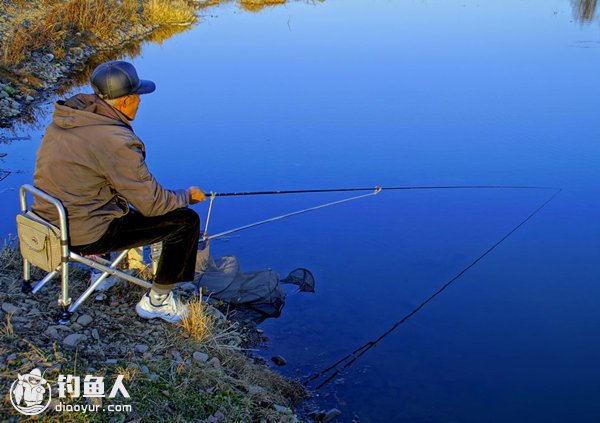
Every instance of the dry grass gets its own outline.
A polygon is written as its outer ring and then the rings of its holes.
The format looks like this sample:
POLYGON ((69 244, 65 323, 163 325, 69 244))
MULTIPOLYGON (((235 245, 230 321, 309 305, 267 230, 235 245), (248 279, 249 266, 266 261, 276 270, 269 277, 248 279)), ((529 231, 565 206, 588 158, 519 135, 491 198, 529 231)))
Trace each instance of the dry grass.
POLYGON ((4 323, 3 321, 3 326, 0 330, 0 336, 12 336, 14 335, 14 331, 12 323, 12 319, 13 315, 12 313, 6 315, 6 319, 4 323))
POLYGON ((2 59, 4 65, 12 65, 17 64, 24 60, 31 52, 39 50, 51 53, 60 58, 64 56, 68 41, 73 39, 75 33, 87 34, 97 38, 105 38, 113 34, 119 24, 129 16, 124 15, 120 3, 116 0, 104 0, 100 1, 84 0, 69 0, 64 3, 60 2, 49 6, 45 15, 38 16, 27 25, 18 26, 11 37, 14 42, 4 45, 2 59))
POLYGON ((213 334, 213 330, 215 322, 215 318, 206 313, 206 307, 202 300, 202 296, 195 296, 187 303, 188 313, 182 320, 180 324, 185 333, 189 334, 190 337, 196 341, 201 342, 210 338, 213 334))
POLYGON ((144 6, 143 15, 148 22, 152 22, 161 25, 189 25, 195 21, 194 7, 184 0, 147 0, 144 6))
POLYGON ((90 44, 99 44, 113 40, 118 32, 138 24, 143 24, 153 27, 169 25, 188 25, 195 20, 194 6, 186 0, 68 0, 64 1, 52 0, 42 0, 42 6, 46 13, 38 14, 30 19, 26 25, 15 22, 14 29, 10 35, 11 42, 2 46, 0 65, 10 66, 22 63, 34 50, 53 54, 59 58, 63 57, 70 46, 77 45, 84 41, 90 44))

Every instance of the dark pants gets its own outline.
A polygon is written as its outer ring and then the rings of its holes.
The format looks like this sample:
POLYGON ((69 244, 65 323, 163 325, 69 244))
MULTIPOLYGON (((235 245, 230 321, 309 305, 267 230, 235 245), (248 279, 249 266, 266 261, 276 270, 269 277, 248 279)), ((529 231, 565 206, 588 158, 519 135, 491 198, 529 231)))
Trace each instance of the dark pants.
POLYGON ((162 251, 154 283, 157 288, 170 288, 175 282, 192 281, 194 277, 197 250, 200 233, 200 218, 196 212, 188 208, 181 208, 160 216, 146 217, 132 209, 127 215, 112 221, 106 233, 97 241, 91 244, 71 247, 73 250, 82 254, 103 254, 146 245, 162 241, 162 251))

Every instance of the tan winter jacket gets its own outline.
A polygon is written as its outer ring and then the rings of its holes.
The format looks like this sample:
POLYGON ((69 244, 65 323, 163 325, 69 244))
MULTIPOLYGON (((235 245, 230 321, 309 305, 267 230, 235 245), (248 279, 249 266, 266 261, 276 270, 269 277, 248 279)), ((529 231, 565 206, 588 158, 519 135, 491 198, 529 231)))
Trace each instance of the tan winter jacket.
MULTIPOLYGON (((131 203, 144 216, 158 216, 189 205, 189 193, 185 190, 172 191, 163 188, 150 173, 145 162, 145 146, 135 134, 125 116, 94 95, 79 94, 67 100, 56 103, 52 122, 47 129, 38 152, 34 176, 34 185, 62 202, 67 211, 70 234, 70 244, 75 246, 89 244, 99 239, 106 231, 111 221, 126 214, 131 203)), ((35 199, 32 208, 34 212, 58 225, 58 216, 55 208, 44 200, 35 199)))

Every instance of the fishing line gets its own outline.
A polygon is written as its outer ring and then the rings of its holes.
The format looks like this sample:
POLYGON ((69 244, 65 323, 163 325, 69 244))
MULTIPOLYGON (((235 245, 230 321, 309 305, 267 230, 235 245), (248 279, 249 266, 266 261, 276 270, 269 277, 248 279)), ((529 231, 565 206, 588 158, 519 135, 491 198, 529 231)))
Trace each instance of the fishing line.
POLYGON ((457 280, 463 276, 466 272, 472 268, 514 233, 531 219, 550 203, 562 190, 555 187, 556 192, 542 204, 495 243, 430 296, 381 335, 375 339, 364 344, 347 355, 321 371, 310 376, 304 383, 305 385, 319 378, 324 377, 327 373, 336 370, 316 387, 317 390, 321 388, 339 375, 343 371, 348 368, 367 352, 374 347, 386 337, 396 330, 400 326, 416 314, 457 280))
MULTIPOLYGON (((357 196, 336 201, 289 213, 271 218, 249 224, 222 232, 209 236, 207 234, 207 225, 206 225, 203 238, 204 241, 217 238, 264 224, 269 223, 312 211, 321 209, 335 205, 371 196, 379 194, 382 190, 376 189, 371 193, 357 196)), ((213 196, 211 196, 210 210, 212 209, 212 202, 213 196)), ((210 216, 210 211, 207 218, 207 224, 210 216)))

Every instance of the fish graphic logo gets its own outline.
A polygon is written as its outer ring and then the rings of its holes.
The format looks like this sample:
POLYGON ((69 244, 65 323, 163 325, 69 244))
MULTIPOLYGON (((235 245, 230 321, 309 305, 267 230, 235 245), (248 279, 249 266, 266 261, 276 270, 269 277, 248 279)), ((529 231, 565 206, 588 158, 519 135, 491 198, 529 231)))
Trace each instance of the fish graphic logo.
POLYGON ((22 414, 31 416, 40 414, 47 409, 50 404, 51 398, 51 389, 49 384, 39 369, 35 368, 30 373, 22 375, 18 373, 18 379, 13 382, 10 391, 10 397, 13 407, 22 414))

